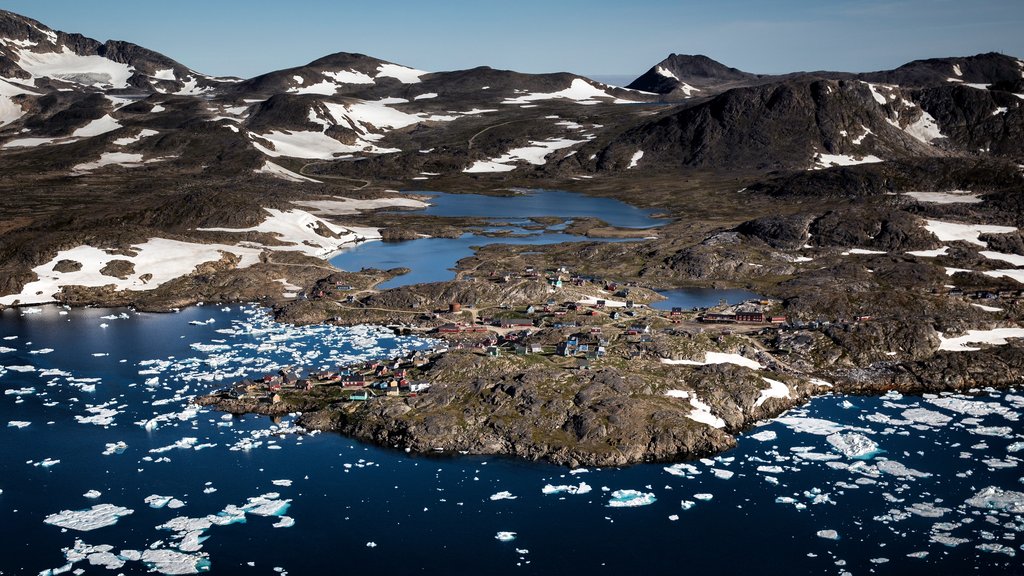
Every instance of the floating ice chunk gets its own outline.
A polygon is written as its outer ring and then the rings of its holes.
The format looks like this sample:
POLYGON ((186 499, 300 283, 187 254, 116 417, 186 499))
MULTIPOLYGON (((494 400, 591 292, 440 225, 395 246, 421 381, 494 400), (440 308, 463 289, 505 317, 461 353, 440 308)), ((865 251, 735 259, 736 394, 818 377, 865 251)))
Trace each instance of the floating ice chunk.
POLYGON ((712 472, 714 476, 720 479, 727 480, 734 476, 734 472, 728 470, 713 468, 712 472))
POLYGON ((997 543, 983 543, 976 545, 976 549, 984 552, 995 553, 1001 553, 1014 558, 1016 553, 1013 548, 997 543))
POLYGON ((805 417, 784 417, 775 419, 792 430, 799 433, 808 433, 818 435, 826 436, 840 432, 844 429, 844 426, 827 420, 805 417))
POLYGON ((1013 411, 1008 407, 995 402, 988 402, 973 400, 969 400, 956 397, 941 397, 937 398, 929 398, 927 402, 948 410, 959 413, 979 417, 987 416, 993 414, 997 414, 1009 420, 1016 421, 1019 417, 1017 413, 1013 411))
POLYGON ((495 537, 498 540, 502 542, 510 542, 516 539, 516 532, 502 531, 498 531, 495 537))
POLYGON ((930 536, 930 541, 944 545, 948 547, 954 547, 969 542, 968 539, 951 536, 950 534, 933 532, 930 536))
POLYGON ((777 432, 770 430, 766 430, 759 432, 755 433, 748 436, 749 438, 760 441, 760 442, 773 441, 777 439, 777 432))
POLYGON ((1024 493, 1006 490, 994 486, 990 486, 980 491, 972 497, 966 500, 966 504, 979 508, 1004 511, 1013 514, 1024 514, 1024 493))
MULTIPOLYGON (((9 365, 5 368, 10 371, 22 373, 28 373, 37 371, 36 367, 29 365, 9 365)), ((4 394, 16 394, 16 391, 7 390, 4 394)), ((30 388, 29 388, 27 389, 32 391, 27 393, 30 394, 35 390, 30 388)))
POLYGON ((85 493, 82 495, 86 498, 94 499, 99 497, 103 494, 99 491, 95 490, 90 490, 85 493))
POLYGON ((280 516, 284 515, 290 505, 291 499, 281 500, 279 498, 279 493, 269 493, 256 497, 248 498, 248 503, 239 510, 259 516, 280 516))
POLYGON ((932 476, 932 473, 923 472, 907 467, 898 461, 890 460, 883 460, 878 462, 876 466, 879 471, 895 476, 903 478, 913 477, 914 478, 924 478, 932 476))
POLYGON ((489 498, 491 501, 506 500, 513 500, 518 497, 513 495, 507 491, 501 491, 490 496, 489 498))
POLYGON ((295 520, 288 516, 280 516, 278 521, 271 526, 277 528, 285 528, 294 526, 295 520))
POLYGON ((951 417, 938 412, 922 408, 910 408, 901 413, 902 417, 913 422, 936 427, 943 426, 949 423, 952 419, 951 417))
POLYGON ((695 499, 703 501, 709 501, 713 499, 713 494, 707 493, 698 493, 693 496, 695 499))
POLYGON ((868 459, 879 452, 878 445, 873 441, 867 437, 861 434, 853 432, 839 433, 829 435, 826 439, 836 451, 851 459, 868 459))
POLYGON ((546 495, 561 493, 576 494, 585 494, 592 491, 592 487, 585 482, 581 482, 578 486, 572 485, 559 485, 557 486, 549 484, 545 485, 542 489, 542 493, 546 495))
POLYGON ((147 549, 142 552, 141 561, 153 570, 162 574, 195 574, 207 571, 210 564, 204 555, 193 555, 166 549, 147 549))
POLYGON ((839 540, 839 533, 835 530, 828 529, 824 530, 820 530, 815 533, 820 538, 831 540, 839 540))
POLYGON ((684 463, 678 463, 664 468, 665 471, 675 476, 679 476, 683 477, 696 475, 701 473, 701 470, 692 464, 684 463))
POLYGON ((161 496, 156 494, 148 496, 143 501, 152 508, 157 509, 162 508, 166 506, 171 502, 172 498, 171 496, 161 496))
POLYGON ((657 497, 652 493, 645 493, 634 490, 616 490, 611 493, 611 498, 608 504, 609 507, 633 507, 649 505, 655 502, 657 497))
POLYGON ((284 487, 290 487, 292 484, 292 480, 286 479, 280 479, 278 480, 273 480, 272 483, 274 485, 284 487))
POLYGON ((680 504, 682 510, 688 510, 695 506, 697 504, 693 501, 687 500, 682 500, 680 504))
POLYGON ((907 554, 906 556, 910 558, 921 559, 926 558, 929 554, 929 552, 925 551, 918 551, 920 552, 915 552, 907 554))
POLYGON ((23 428, 28 427, 31 423, 27 421, 8 421, 8 427, 19 428, 23 428))
POLYGON ((115 524, 120 517, 132 514, 134 510, 110 504, 98 504, 88 509, 74 511, 70 510, 64 510, 58 513, 49 515, 44 519, 45 523, 68 529, 82 531, 89 531, 115 524))
POLYGON ((127 444, 122 441, 117 441, 119 442, 105 444, 105 449, 102 454, 105 455, 122 454, 127 448, 127 444))
POLYGON ((48 468, 60 463, 62 461, 59 459, 46 458, 39 462, 34 463, 34 466, 48 468))
POLYGON ((921 517, 932 518, 938 518, 951 511, 951 509, 943 507, 937 506, 931 503, 916 503, 906 508, 906 511, 921 517))
POLYGON ((149 453, 162 453, 177 449, 190 449, 194 448, 199 439, 192 437, 186 437, 177 441, 171 445, 158 448, 150 449, 149 453))

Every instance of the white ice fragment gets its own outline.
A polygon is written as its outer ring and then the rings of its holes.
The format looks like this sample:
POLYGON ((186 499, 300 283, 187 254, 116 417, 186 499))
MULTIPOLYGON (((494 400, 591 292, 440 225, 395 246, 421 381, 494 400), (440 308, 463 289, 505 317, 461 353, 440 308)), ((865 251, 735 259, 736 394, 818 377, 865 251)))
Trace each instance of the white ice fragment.
POLYGON ((655 502, 657 497, 652 493, 645 493, 634 490, 616 490, 611 493, 611 498, 608 503, 608 507, 635 507, 649 505, 655 502))
POLYGON ((132 514, 134 510, 110 504, 96 504, 92 508, 81 510, 64 510, 58 513, 49 515, 44 519, 45 523, 68 529, 82 531, 89 531, 115 524, 120 517, 132 514))
POLYGON ((507 491, 501 491, 490 496, 489 498, 491 501, 506 500, 513 500, 518 497, 513 495, 507 491))
POLYGON ((878 452, 878 445, 873 441, 864 435, 854 432, 848 432, 846 433, 837 433, 827 436, 826 439, 833 448, 836 451, 850 459, 868 459, 878 452))

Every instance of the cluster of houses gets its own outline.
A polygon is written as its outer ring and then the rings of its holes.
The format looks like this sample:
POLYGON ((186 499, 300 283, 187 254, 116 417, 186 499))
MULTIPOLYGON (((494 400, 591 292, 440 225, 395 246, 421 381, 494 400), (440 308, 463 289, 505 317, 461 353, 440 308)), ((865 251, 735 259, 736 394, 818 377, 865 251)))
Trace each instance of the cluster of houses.
POLYGON ((784 324, 788 319, 784 316, 776 316, 769 313, 771 301, 750 300, 737 305, 721 305, 707 310, 698 316, 699 321, 707 323, 733 323, 756 324, 784 324))
POLYGON ((228 397, 240 399, 251 398, 263 399, 273 403, 281 402, 281 392, 309 392, 319 387, 332 386, 349 392, 344 398, 351 401, 364 401, 376 396, 393 396, 414 395, 426 392, 430 387, 430 382, 416 381, 411 378, 411 371, 427 364, 431 359, 425 352, 414 352, 402 358, 385 361, 376 361, 330 370, 317 371, 304 376, 302 368, 284 368, 273 374, 269 374, 257 379, 246 379, 236 383, 225 392, 228 397))

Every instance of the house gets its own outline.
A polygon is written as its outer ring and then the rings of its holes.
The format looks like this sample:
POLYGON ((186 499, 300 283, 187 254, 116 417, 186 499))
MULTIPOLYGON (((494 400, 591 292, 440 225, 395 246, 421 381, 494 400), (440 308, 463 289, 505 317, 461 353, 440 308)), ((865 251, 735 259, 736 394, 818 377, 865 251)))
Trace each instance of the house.
POLYGON ((757 311, 737 311, 735 317, 736 322, 747 323, 765 323, 765 316, 763 312, 757 311))
POLYGON ((421 392, 425 391, 430 388, 431 384, 427 382, 420 382, 416 383, 410 383, 409 388, 410 392, 415 393, 421 392))
POLYGON ((673 316, 678 316, 682 315, 683 312, 682 307, 672 307, 670 315, 673 316))
POLYGON ((361 388, 369 385, 372 383, 365 377, 358 374, 350 374, 339 377, 342 387, 349 388, 361 388))
POLYGON ((452 323, 448 323, 441 326, 437 328, 437 332, 443 334, 456 334, 462 331, 460 326, 456 324, 452 323))
POLYGON ((543 346, 539 344, 532 344, 528 346, 528 352, 532 354, 539 354, 543 353, 543 346))
POLYGON ((727 323, 736 322, 736 314, 732 312, 708 312, 700 319, 705 322, 727 323))
POLYGON ((500 355, 500 350, 501 349, 496 346, 492 345, 487 347, 487 355, 489 356, 496 357, 500 355))
POLYGON ((577 370, 590 370, 590 360, 584 358, 580 358, 576 360, 577 370))
POLYGON ((365 390, 363 390, 352 394, 348 396, 348 401, 366 401, 369 397, 369 393, 365 390))

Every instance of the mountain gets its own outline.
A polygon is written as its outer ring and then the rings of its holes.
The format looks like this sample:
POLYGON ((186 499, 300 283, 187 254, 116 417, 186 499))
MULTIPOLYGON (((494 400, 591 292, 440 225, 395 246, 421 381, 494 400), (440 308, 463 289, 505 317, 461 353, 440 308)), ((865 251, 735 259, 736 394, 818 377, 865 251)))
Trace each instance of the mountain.
MULTIPOLYGON (((631 199, 673 203, 680 185, 696 173, 717 190, 748 188, 765 197, 851 198, 929 173, 944 174, 943 185, 996 187, 1007 180, 994 175, 1024 162, 1024 63, 997 53, 916 61, 893 70, 867 73, 821 72, 760 76, 725 66, 705 56, 671 55, 625 88, 612 87, 573 73, 529 74, 491 68, 430 72, 361 54, 338 52, 302 65, 246 79, 210 77, 144 47, 120 41, 102 42, 60 31, 9 12, 0 12, 0 156, 5 178, 0 183, 0 295, 18 293, 59 250, 85 245, 124 250, 129 243, 171 236, 182 242, 232 241, 199 228, 258 226, 268 210, 295 210, 294 201, 311 202, 331 195, 380 193, 400 189, 492 190, 523 186, 583 186, 631 199), (646 178, 660 183, 653 192, 638 188, 646 178)), ((395 229, 395 237, 410 237, 411 231, 395 229)))
POLYGON ((995 52, 966 57, 938 58, 912 61, 893 70, 858 74, 857 78, 870 82, 892 84, 907 87, 934 87, 959 84, 984 88, 993 85, 1000 90, 1020 93, 1024 91, 1024 64, 1019 59, 995 52))
POLYGON ((209 91, 224 84, 227 80, 214 78, 198 73, 163 55, 131 43, 109 40, 104 43, 79 35, 55 31, 34 20, 6 11, 0 11, 0 74, 7 83, 48 90, 66 89, 132 93, 137 92, 194 95, 209 91))
POLYGON ((622 169, 633 155, 642 151, 642 160, 661 167, 701 167, 767 170, 820 168, 920 157, 974 154, 979 150, 1013 159, 1024 157, 1024 120, 1019 97, 1006 91, 989 90, 979 85, 947 84, 934 88, 919 89, 849 80, 830 80, 804 76, 731 90, 696 105, 669 112, 642 123, 615 137, 600 153, 597 160, 599 169, 622 169))
POLYGON ((681 55, 673 53, 631 83, 627 87, 631 89, 659 94, 685 98, 693 96, 704 96, 733 87, 752 83, 764 77, 726 66, 704 55, 681 55))

